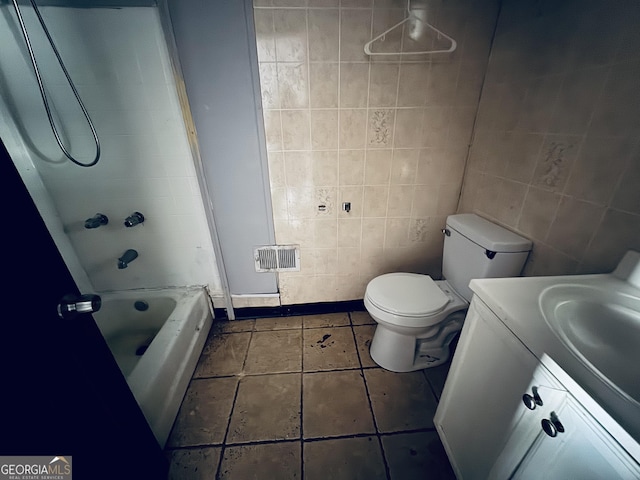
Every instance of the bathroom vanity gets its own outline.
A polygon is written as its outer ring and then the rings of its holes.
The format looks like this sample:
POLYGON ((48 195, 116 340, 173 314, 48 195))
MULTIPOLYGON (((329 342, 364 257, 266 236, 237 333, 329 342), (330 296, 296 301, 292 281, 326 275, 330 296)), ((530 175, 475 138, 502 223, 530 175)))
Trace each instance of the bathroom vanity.
POLYGON ((640 479, 640 405, 638 398, 640 364, 633 357, 640 346, 637 342, 640 325, 640 256, 632 252, 612 275, 595 275, 473 280, 470 286, 474 293, 434 422, 455 472, 459 479, 554 478, 611 478, 640 479))

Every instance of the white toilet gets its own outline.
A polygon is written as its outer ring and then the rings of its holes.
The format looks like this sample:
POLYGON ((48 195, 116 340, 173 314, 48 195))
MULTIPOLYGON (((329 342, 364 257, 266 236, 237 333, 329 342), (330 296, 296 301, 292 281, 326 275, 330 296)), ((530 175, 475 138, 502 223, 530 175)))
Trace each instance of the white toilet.
POLYGON ((365 308, 378 324, 370 348, 371 357, 380 366, 393 372, 406 372, 436 366, 447 361, 450 355, 449 344, 456 334, 461 329, 472 294, 469 285, 470 279, 519 276, 533 244, 529 240, 473 214, 460 214, 448 216, 444 232, 443 272, 444 280, 434 281, 430 276, 411 273, 392 273, 379 276, 370 281, 366 289, 364 301, 365 308))

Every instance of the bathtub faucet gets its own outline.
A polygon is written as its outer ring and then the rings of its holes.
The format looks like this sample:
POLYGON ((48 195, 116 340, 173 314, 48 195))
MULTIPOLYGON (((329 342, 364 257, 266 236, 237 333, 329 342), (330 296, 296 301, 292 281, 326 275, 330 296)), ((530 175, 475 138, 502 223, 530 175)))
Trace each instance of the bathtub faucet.
POLYGON ((124 252, 124 253, 118 260, 118 269, 123 269, 127 268, 129 263, 136 259, 138 256, 138 252, 133 249, 129 249, 124 252))
POLYGON ((139 224, 143 223, 145 219, 143 214, 139 212, 135 212, 124 220, 124 226, 129 228, 139 224))
POLYGON ((95 216, 86 220, 84 225, 86 229, 94 229, 104 225, 108 224, 108 217, 101 213, 96 213, 95 216))

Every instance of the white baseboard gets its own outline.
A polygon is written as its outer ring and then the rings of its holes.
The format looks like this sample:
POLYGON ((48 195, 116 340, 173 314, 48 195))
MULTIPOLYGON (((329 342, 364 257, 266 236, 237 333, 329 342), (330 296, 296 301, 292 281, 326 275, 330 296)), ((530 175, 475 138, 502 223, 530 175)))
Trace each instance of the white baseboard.
MULTIPOLYGON (((273 294, 261 294, 231 295, 234 308, 261 307, 277 307, 281 306, 280 297, 278 293, 273 294)), ((214 308, 226 308, 224 297, 220 296, 212 296, 214 308)))

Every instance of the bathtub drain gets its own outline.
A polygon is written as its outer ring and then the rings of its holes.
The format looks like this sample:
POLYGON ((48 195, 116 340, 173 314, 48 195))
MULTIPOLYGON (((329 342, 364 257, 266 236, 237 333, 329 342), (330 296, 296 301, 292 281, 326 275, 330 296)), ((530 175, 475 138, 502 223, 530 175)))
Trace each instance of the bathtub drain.
POLYGON ((139 300, 134 303, 134 308, 138 311, 145 311, 149 309, 149 304, 145 301, 139 300))

